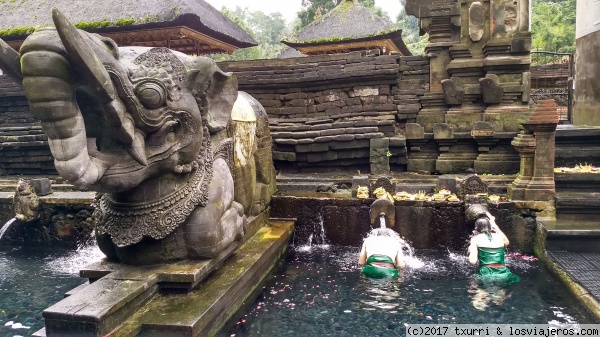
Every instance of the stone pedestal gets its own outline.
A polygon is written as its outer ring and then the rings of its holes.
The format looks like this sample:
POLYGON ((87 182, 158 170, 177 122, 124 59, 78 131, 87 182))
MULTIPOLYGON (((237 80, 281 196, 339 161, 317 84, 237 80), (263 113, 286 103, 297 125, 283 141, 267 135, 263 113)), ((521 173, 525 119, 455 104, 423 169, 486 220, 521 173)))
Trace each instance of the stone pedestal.
POLYGON ((236 257, 223 262, 224 257, 229 256, 233 251, 225 251, 219 259, 199 261, 187 261, 149 266, 131 266, 104 261, 92 265, 81 271, 81 276, 89 278, 90 282, 70 291, 65 299, 43 311, 46 327, 33 336, 78 336, 83 337, 152 335, 157 336, 214 336, 234 316, 245 302, 252 302, 263 281, 285 251, 293 230, 293 222, 270 221, 268 225, 262 227, 235 252, 236 257))

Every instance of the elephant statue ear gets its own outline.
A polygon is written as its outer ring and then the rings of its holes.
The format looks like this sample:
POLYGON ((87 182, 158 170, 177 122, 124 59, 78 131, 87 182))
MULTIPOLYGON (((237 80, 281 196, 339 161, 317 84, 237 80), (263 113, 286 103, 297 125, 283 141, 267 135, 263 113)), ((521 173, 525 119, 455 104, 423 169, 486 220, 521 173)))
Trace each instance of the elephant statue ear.
POLYGON ((188 84, 192 91, 198 103, 205 108, 205 113, 207 126, 211 134, 224 130, 227 126, 231 117, 231 112, 238 95, 238 87, 237 78, 232 74, 221 71, 212 59, 199 57, 195 59, 191 67, 188 78, 188 84))

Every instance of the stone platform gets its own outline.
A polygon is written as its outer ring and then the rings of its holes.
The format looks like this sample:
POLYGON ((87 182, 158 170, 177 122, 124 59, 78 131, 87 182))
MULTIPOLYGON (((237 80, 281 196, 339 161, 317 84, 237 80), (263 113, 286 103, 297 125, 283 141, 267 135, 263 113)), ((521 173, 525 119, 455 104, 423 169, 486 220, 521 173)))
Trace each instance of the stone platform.
POLYGON ((545 221, 538 223, 536 244, 540 249, 536 250, 536 255, 543 260, 550 270, 563 282, 573 295, 595 318, 600 321, 600 250, 600 220, 574 220, 545 221))
POLYGON ((247 304, 251 303, 264 280, 286 250, 293 231, 293 222, 270 220, 236 250, 225 251, 219 258, 206 261, 186 261, 170 264, 150 266, 129 266, 103 261, 92 265, 81 271, 81 276, 91 280, 85 284, 67 293, 67 297, 44 311, 46 327, 33 336, 94 336, 213 336, 247 304))

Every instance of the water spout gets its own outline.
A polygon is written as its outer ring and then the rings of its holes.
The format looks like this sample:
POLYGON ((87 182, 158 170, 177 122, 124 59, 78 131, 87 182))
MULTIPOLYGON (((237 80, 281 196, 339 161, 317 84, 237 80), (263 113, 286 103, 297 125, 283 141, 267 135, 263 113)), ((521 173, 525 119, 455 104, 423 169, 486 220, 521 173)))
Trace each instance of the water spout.
POLYGON ((3 237, 5 233, 17 219, 15 218, 13 218, 9 220, 0 228, 0 243, 3 237))

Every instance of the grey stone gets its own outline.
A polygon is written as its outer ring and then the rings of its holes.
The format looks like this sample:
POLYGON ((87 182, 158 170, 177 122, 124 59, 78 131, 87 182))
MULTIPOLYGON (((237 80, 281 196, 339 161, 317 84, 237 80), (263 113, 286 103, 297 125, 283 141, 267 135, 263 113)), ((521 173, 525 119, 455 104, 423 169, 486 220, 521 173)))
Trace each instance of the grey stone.
POLYGON ((30 183, 33 188, 35 192, 38 196, 43 196, 48 195, 53 193, 51 183, 49 179, 47 178, 38 178, 36 179, 32 179, 31 178, 30 183))

